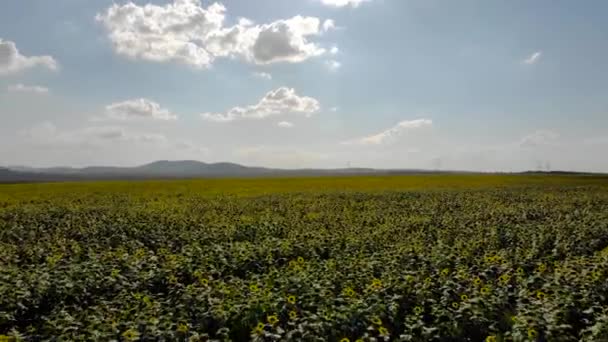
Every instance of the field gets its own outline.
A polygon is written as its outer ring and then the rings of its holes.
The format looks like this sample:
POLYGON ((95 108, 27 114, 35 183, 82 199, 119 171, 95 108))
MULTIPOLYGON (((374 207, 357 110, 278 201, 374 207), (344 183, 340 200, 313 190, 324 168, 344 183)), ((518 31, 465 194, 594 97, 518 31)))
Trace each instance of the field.
POLYGON ((0 341, 20 340, 97 341, 217 341, 278 340, 331 341, 608 341, 608 177, 555 175, 423 175, 417 176, 116 182, 0 185, 0 341))

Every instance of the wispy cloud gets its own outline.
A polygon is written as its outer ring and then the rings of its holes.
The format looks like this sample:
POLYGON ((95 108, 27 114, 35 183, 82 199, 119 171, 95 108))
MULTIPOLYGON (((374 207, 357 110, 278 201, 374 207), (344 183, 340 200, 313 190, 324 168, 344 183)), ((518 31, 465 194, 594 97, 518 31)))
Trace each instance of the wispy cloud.
POLYGON ((45 94, 49 92, 49 89, 45 87, 39 86, 30 86, 19 83, 20 84, 9 85, 6 89, 10 92, 21 92, 28 93, 45 94))
POLYGON ((418 129, 424 127, 432 126, 432 120, 428 119, 417 119, 415 120, 405 120, 400 122, 396 125, 382 132, 350 141, 343 142, 342 145, 381 145, 393 143, 398 137, 413 129, 418 129))
POLYGON ((533 53, 521 62, 524 64, 529 65, 531 65, 537 63, 540 59, 542 55, 542 51, 537 51, 533 53))

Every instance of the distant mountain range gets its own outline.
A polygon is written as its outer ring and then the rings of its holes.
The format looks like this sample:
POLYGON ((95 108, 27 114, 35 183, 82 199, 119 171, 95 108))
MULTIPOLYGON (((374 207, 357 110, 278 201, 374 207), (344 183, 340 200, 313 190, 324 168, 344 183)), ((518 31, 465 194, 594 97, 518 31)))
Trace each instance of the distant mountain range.
POLYGON ((427 173, 435 171, 421 170, 382 170, 367 168, 321 169, 279 169, 260 167, 250 167, 228 162, 214 163, 206 163, 192 160, 172 161, 162 160, 139 166, 129 167, 94 166, 79 168, 65 167, 35 168, 24 166, 14 166, 0 167, 0 182, 28 182, 86 180, 153 179, 194 178, 244 177, 285 176, 304 176, 386 174, 397 173, 427 173))
MULTIPOLYGON (((0 167, 0 183, 37 182, 94 180, 126 180, 151 179, 208 178, 274 177, 342 175, 374 175, 448 173, 474 173, 463 171, 438 171, 418 169, 383 169, 361 168, 325 169, 279 169, 260 167, 250 167, 228 162, 214 163, 206 163, 192 160, 172 161, 162 160, 139 166, 129 167, 94 166, 79 168, 66 167, 36 168, 24 166, 14 166, 0 167)), ((566 174, 571 172, 563 172, 557 171, 552 173, 566 174)))

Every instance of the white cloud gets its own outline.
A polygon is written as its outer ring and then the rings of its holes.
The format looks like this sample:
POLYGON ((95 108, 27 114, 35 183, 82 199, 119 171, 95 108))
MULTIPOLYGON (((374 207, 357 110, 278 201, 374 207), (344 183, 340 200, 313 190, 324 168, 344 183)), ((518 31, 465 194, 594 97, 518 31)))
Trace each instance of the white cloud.
POLYGON ((338 53, 339 52, 339 48, 337 46, 333 46, 330 50, 330 52, 329 50, 330 54, 334 55, 338 53))
POLYGON ((286 128, 290 128, 294 127, 294 124, 290 122, 286 121, 280 121, 282 122, 278 122, 277 125, 279 127, 286 128))
POLYGON ((433 121, 429 119, 417 119, 415 120, 409 120, 402 121, 393 127, 382 132, 351 141, 342 142, 345 145, 381 145, 393 143, 398 137, 411 130, 431 126, 433 121))
POLYGON ((332 112, 337 112, 339 108, 337 107, 331 107, 329 110, 332 112))
POLYGON ((210 121, 225 122, 243 119, 262 119, 271 116, 294 113, 303 114, 308 117, 320 109, 320 104, 316 99, 309 97, 297 95, 293 88, 282 87, 269 92, 256 104, 243 107, 235 107, 224 113, 205 113, 201 114, 202 118, 210 121))
POLYGON ((336 29, 336 25, 334 20, 332 19, 326 19, 323 23, 322 27, 324 32, 330 31, 328 30, 336 29))
POLYGON ((9 74, 32 68, 38 66, 45 67, 51 70, 58 70, 58 64, 52 56, 34 56, 28 57, 21 54, 17 48, 15 42, 4 40, 0 37, 0 74, 9 74))
POLYGON ((533 53, 525 59, 523 61, 524 64, 530 65, 534 64, 538 62, 542 55, 542 51, 538 51, 533 53))
POLYGON ((30 86, 19 83, 20 84, 9 85, 6 89, 10 92, 21 92, 28 93, 45 94, 49 92, 49 89, 45 87, 39 86, 30 86))
POLYGON ((524 137, 520 140, 520 146, 525 147, 532 147, 553 145, 556 143, 560 136, 557 132, 552 131, 548 130, 539 130, 524 137))
POLYGON ((272 75, 268 73, 264 72, 254 72, 253 75, 259 78, 270 80, 272 79, 272 75))
POLYGON ((357 7, 362 3, 366 1, 372 1, 370 0, 320 0, 323 5, 334 7, 343 7, 348 6, 357 7))
POLYGON ((138 119, 170 120, 176 120, 177 116, 168 110, 163 108, 157 103, 148 99, 142 98, 138 98, 115 103, 106 106, 106 115, 108 118, 121 120, 138 119))
POLYGON ((338 70, 341 66, 341 63, 335 60, 327 60, 329 61, 325 61, 325 65, 328 69, 330 71, 334 72, 338 70))
POLYGON ((148 4, 140 6, 130 2, 123 5, 114 4, 103 13, 97 14, 96 19, 104 25, 117 53, 131 58, 159 62, 178 62, 198 68, 208 68, 218 57, 240 58, 255 64, 267 64, 281 62, 297 63, 322 54, 326 51, 316 43, 309 41, 309 37, 319 36, 328 29, 318 18, 298 16, 261 25, 255 24, 249 19, 241 18, 235 26, 224 26, 226 7, 216 2, 204 8, 199 0, 175 0, 163 6, 148 4))

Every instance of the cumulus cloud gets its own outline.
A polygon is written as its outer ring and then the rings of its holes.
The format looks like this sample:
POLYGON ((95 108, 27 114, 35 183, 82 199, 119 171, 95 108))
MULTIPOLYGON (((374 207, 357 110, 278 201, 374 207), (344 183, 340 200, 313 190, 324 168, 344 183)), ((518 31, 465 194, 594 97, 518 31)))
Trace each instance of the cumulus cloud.
POLYGON ((329 50, 330 54, 334 55, 338 53, 339 52, 339 48, 336 46, 334 46, 329 50))
POLYGON ((303 114, 308 117, 320 109, 320 103, 315 99, 311 97, 299 96, 293 88, 282 87, 269 92, 256 104, 243 107, 238 106, 231 109, 224 113, 205 113, 201 114, 202 118, 207 120, 221 122, 227 122, 242 119, 262 119, 271 116, 294 113, 303 114))
POLYGON ((30 93, 41 94, 45 94, 49 92, 49 89, 45 87, 41 86, 30 86, 19 83, 20 84, 9 85, 6 89, 10 92, 17 92, 30 93))
POLYGON ((264 72, 254 72, 253 75, 259 78, 270 80, 272 79, 272 75, 268 73, 264 72))
POLYGON ((558 133, 550 130, 538 130, 524 137, 520 141, 520 146, 525 147, 532 147, 553 145, 556 143, 560 136, 558 133))
POLYGON ((290 122, 286 121, 282 121, 277 123, 277 126, 283 128, 290 128, 294 127, 294 124, 290 122))
POLYGON ((542 55, 542 51, 538 51, 533 53, 525 59, 524 58, 523 63, 527 65, 531 65, 537 63, 540 59, 542 55))
POLYGON ((321 24, 320 18, 296 16, 292 18, 259 25, 248 19, 242 17, 234 26, 225 26, 226 8, 217 2, 203 8, 200 0, 174 0, 173 2, 162 6, 151 4, 140 6, 130 1, 124 5, 114 4, 104 12, 97 14, 96 19, 103 24, 117 53, 130 58, 159 62, 178 62, 198 68, 207 68, 219 57, 240 58, 255 64, 267 64, 281 62, 297 63, 326 52, 318 43, 309 41, 310 38, 320 35, 332 27, 321 24))
POLYGON ((121 120, 140 119, 167 120, 176 120, 177 116, 161 106, 157 103, 148 99, 142 98, 138 98, 110 104, 105 108, 107 117, 113 119, 121 120))
POLYGON ((30 56, 30 57, 22 55, 17 48, 14 42, 0 38, 0 74, 8 74, 15 73, 38 66, 53 70, 58 70, 58 64, 54 58, 50 56, 30 56))
POLYGON ((411 130, 431 126, 433 121, 429 119, 417 119, 415 120, 405 120, 398 123, 397 125, 377 134, 372 135, 350 141, 343 142, 344 145, 381 145, 390 144, 396 141, 396 139, 411 130))
POLYGON ((362 3, 368 1, 372 1, 370 0, 320 0, 321 3, 327 6, 334 7, 338 7, 336 8, 348 6, 357 7, 362 3))

